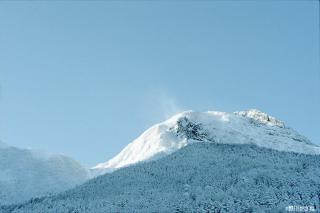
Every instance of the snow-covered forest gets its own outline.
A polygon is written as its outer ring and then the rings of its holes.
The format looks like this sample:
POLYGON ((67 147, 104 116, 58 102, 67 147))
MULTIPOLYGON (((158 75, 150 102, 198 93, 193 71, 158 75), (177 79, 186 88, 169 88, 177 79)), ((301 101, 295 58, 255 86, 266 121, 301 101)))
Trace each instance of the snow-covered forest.
POLYGON ((216 144, 199 142, 187 146, 176 152, 157 161, 147 162, 120 169, 110 174, 106 174, 93 179, 82 185, 57 195, 32 199, 28 202, 23 204, 2 207, 0 212, 24 213, 28 212, 36 213, 45 212, 49 213, 64 212, 145 212, 284 212, 286 207, 290 205, 308 205, 320 209, 320 157, 316 155, 310 155, 288 152, 283 152, 251 145, 216 144))
POLYGON ((63 155, 55 155, 45 154, 41 152, 37 152, 33 150, 16 148, 2 143, 0 146, 0 206, 26 201, 33 197, 42 196, 55 193, 60 192, 73 187, 78 184, 81 184, 89 178, 88 170, 72 159, 63 155))

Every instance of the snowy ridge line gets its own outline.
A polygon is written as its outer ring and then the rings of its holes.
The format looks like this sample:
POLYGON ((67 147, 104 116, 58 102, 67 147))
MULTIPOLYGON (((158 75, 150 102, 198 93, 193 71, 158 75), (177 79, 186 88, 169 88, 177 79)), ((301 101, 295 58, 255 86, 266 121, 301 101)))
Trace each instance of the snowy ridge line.
POLYGON ((308 139, 286 125, 281 121, 267 114, 255 109, 231 113, 213 111, 203 112, 186 111, 178 114, 163 122, 155 125, 148 129, 140 136, 124 148, 118 155, 106 162, 99 164, 92 168, 92 171, 100 172, 104 173, 139 162, 156 159, 174 152, 189 144, 197 142, 219 143, 230 144, 253 144, 262 147, 283 151, 310 154, 320 154, 320 147, 310 142, 308 139))

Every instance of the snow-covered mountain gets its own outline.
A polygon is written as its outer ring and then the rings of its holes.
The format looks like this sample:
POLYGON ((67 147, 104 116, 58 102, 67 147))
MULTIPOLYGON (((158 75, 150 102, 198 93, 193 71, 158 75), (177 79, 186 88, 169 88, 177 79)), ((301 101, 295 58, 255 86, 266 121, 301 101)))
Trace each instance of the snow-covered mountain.
POLYGON ((41 152, 27 149, 22 149, 6 145, 6 144, 0 141, 0 206, 20 202, 25 201, 33 197, 37 197, 63 191, 83 182, 89 178, 88 170, 84 168, 74 160, 62 155, 48 155, 41 152))
POLYGON ((258 110, 253 109, 251 110, 232 113, 210 111, 206 112, 198 112, 188 111, 180 113, 165 121, 155 125, 148 129, 139 137, 131 143, 126 146, 120 153, 110 160, 104 163, 99 164, 93 168, 94 171, 103 173, 136 163, 148 160, 156 159, 174 152, 189 144, 197 142, 219 143, 228 144, 253 144, 262 147, 283 151, 311 154, 320 154, 320 147, 313 144, 306 138, 287 126, 281 121, 258 110))
POLYGON ((193 143, 169 155, 155 161, 146 162, 123 168, 108 174, 102 175, 68 191, 52 196, 34 199, 27 203, 0 208, 0 213, 68 213, 72 212, 83 213, 128 212, 140 213, 151 212, 197 212, 201 213, 210 212, 215 213, 246 212, 263 213, 285 212, 289 206, 301 206, 311 212, 318 212, 320 205, 320 155, 308 155, 290 152, 282 152, 271 149, 261 148, 255 145, 239 144, 199 143, 193 143))
POLYGON ((257 110, 249 110, 235 113, 213 112, 194 112, 190 111, 181 113, 164 122, 151 127, 116 156, 108 162, 97 165, 94 170, 97 174, 112 170, 116 171, 94 178, 74 188, 58 194, 33 199, 25 203, 0 207, 0 213, 28 213, 41 212, 52 213, 77 212, 81 213, 118 212, 283 212, 290 206, 300 206, 317 211, 320 207, 320 148, 279 120, 257 110))

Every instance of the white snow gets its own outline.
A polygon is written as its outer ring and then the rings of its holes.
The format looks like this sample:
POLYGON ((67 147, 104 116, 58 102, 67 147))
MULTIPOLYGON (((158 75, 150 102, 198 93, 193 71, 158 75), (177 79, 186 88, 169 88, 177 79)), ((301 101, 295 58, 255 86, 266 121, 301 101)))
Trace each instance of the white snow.
POLYGON ((0 143, 0 206, 25 201, 33 197, 37 197, 63 191, 83 182, 90 178, 88 170, 72 159, 62 155, 51 155, 29 149, 22 149, 0 143))
POLYGON ((306 138, 287 126, 281 121, 258 110, 254 109, 251 110, 231 113, 211 111, 203 112, 186 111, 176 115, 169 119, 153 126, 147 130, 139 137, 125 147, 120 153, 110 160, 104 163, 101 163, 92 168, 93 171, 99 171, 108 172, 123 167, 143 161, 154 159, 171 153, 191 143, 198 142, 223 143, 230 144, 254 144, 258 146, 283 151, 310 154, 320 154, 320 147, 313 144, 306 138))
MULTIPOLYGON (((61 193, 33 199, 25 203, 8 206, 0 206, 0 213, 68 212, 194 212, 283 212, 287 205, 309 205, 319 209, 320 165, 320 148, 315 145, 279 120, 257 110, 249 110, 241 112, 230 113, 210 111, 206 112, 186 111, 150 128, 121 151, 117 156, 105 163, 97 165, 92 171, 97 175, 123 167, 127 167, 116 171, 112 173, 94 178, 79 186, 61 193), (158 160, 130 166, 139 162, 152 160, 162 156, 166 156, 158 160)), ((0 149, 0 200, 4 198, 10 201, 11 196, 9 192, 14 192, 15 197, 20 199, 32 192, 34 197, 41 195, 37 189, 52 190, 52 186, 60 186, 60 191, 68 188, 68 184, 59 184, 68 179, 77 177, 84 171, 62 156, 45 158, 28 150, 19 150, 10 148, 0 149), (68 174, 71 168, 75 168, 72 172, 68 174), (16 178, 20 182, 14 182, 16 178)), ((74 178, 71 183, 75 183, 74 178)))
POLYGON ((102 175, 68 191, 51 196, 35 199, 25 203, 7 207, 0 207, 0 213, 33 213, 37 212, 54 213, 76 213, 135 212, 135 213, 156 212, 219 212, 223 213, 232 212, 285 212, 285 208, 289 205, 313 206, 317 211, 320 207, 319 199, 320 177, 320 155, 305 155, 288 152, 281 152, 252 145, 205 143, 193 143, 168 156, 162 158, 158 160, 139 164, 120 169, 110 174, 102 175))

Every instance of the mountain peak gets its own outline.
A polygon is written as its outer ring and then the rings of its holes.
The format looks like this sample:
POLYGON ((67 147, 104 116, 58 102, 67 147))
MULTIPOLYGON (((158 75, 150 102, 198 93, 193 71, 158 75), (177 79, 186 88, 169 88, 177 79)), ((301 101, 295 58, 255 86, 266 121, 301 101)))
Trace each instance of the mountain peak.
POLYGON ((264 124, 274 126, 283 127, 281 128, 285 127, 284 122, 281 121, 259 110, 255 109, 249 109, 251 110, 235 112, 236 115, 238 115, 252 119, 254 121, 264 124))
POLYGON ((109 171, 143 161, 155 159, 168 154, 172 153, 189 144, 197 142, 219 143, 230 144, 253 144, 257 146, 283 151, 310 154, 320 154, 320 147, 313 144, 306 138, 292 129, 285 126, 283 122, 265 113, 255 109, 232 113, 212 111, 203 112, 187 111, 180 113, 161 123, 155 125, 148 129, 144 133, 131 143, 126 146, 117 156, 106 162, 97 165, 92 169, 101 169, 109 171))

